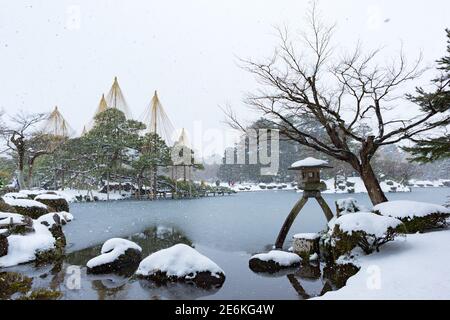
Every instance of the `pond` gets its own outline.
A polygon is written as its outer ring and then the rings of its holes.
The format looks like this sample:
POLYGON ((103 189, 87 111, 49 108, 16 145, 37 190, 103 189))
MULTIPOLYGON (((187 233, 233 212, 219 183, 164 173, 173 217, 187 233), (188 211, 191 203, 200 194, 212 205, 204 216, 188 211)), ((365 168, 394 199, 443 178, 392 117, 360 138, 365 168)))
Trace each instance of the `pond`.
MULTIPOLYGON (((301 194, 291 191, 245 192, 230 196, 186 200, 130 201, 83 203, 71 204, 71 211, 76 218, 65 227, 68 254, 64 261, 52 266, 36 267, 30 264, 1 270, 21 273, 33 278, 33 287, 47 287, 62 291, 62 299, 302 299, 319 295, 326 290, 335 289, 341 285, 330 280, 329 271, 318 265, 270 276, 253 273, 248 267, 248 260, 253 254, 270 250, 286 216, 301 194), (144 256, 177 243, 188 243, 218 264, 226 272, 226 281, 221 288, 206 290, 187 285, 177 284, 161 286, 149 282, 109 275, 101 276, 86 275, 85 263, 91 258, 99 254, 102 242, 113 237, 124 237, 136 242, 143 248, 144 256), (81 272, 81 285, 74 290, 69 290, 67 283, 76 272, 81 272)), ((326 225, 326 220, 317 203, 309 201, 295 222, 287 239, 291 239, 294 233, 322 231, 326 225)), ((450 194, 450 188, 421 188, 409 193, 392 193, 387 195, 390 200, 400 199, 430 202, 444 204, 450 194)), ((324 198, 333 209, 335 200, 348 197, 356 198, 360 203, 370 207, 370 202, 366 194, 325 194, 324 198)), ((290 247, 290 240, 285 245, 290 247)))

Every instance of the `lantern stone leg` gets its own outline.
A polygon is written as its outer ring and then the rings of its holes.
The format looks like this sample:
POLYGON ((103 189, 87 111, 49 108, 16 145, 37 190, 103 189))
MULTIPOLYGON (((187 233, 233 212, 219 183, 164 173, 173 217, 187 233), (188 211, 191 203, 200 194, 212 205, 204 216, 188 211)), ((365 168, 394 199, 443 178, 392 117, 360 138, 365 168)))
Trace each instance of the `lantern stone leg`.
POLYGON ((320 194, 318 194, 315 198, 321 207, 326 217, 328 222, 332 220, 334 216, 330 208, 326 202, 320 194))
POLYGON ((308 201, 308 197, 303 196, 295 205, 286 219, 281 229, 277 239, 276 241, 275 248, 278 249, 282 249, 284 242, 291 227, 294 221, 301 210, 307 202, 308 201))

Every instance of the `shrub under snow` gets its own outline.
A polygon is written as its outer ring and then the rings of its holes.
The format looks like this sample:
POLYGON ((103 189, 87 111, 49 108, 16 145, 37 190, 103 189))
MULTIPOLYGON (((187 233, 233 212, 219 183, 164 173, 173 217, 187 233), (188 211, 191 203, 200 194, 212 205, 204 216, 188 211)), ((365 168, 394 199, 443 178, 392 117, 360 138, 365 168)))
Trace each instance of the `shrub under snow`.
POLYGON ((394 239, 397 234, 398 230, 402 225, 401 220, 391 217, 387 217, 368 212, 358 212, 351 214, 343 215, 334 221, 334 227, 332 231, 331 238, 332 245, 336 251, 335 257, 348 253, 356 247, 360 247, 367 255, 376 250, 378 251, 380 246, 394 239))
POLYGON ((345 199, 338 199, 336 202, 336 207, 338 215, 342 215, 350 213, 360 212, 363 211, 367 211, 367 209, 363 206, 358 203, 356 199, 352 198, 347 198, 345 199))
POLYGON ((439 205, 428 203, 402 200, 400 201, 391 201, 379 204, 374 207, 373 211, 382 215, 396 218, 401 220, 405 225, 406 230, 410 233, 422 232, 429 229, 445 227, 447 224, 447 220, 450 215, 450 209, 439 205))

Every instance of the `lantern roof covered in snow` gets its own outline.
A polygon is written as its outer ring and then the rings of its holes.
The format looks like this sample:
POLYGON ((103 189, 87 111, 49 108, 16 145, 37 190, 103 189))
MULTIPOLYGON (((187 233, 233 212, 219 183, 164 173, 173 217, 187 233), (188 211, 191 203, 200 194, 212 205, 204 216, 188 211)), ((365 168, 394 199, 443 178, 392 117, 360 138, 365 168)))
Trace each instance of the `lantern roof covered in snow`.
POLYGON ((301 160, 298 161, 292 164, 289 170, 296 170, 311 169, 315 168, 319 169, 324 168, 332 168, 332 167, 328 165, 328 161, 314 158, 312 157, 308 157, 308 158, 301 160))

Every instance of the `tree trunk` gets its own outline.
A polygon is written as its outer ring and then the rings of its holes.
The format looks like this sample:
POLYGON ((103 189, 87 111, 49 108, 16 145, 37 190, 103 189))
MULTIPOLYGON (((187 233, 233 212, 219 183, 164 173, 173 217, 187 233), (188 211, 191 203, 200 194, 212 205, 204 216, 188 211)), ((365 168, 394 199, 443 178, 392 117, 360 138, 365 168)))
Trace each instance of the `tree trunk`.
POLYGON ((107 189, 107 201, 111 200, 110 199, 110 186, 109 182, 110 183, 109 179, 110 179, 109 171, 107 171, 107 187, 106 185, 107 189))
POLYGON ((19 189, 26 189, 25 179, 24 174, 24 161, 25 156, 24 153, 21 148, 18 148, 18 177, 19 189))
POLYGON ((359 172, 366 188, 369 196, 374 206, 381 203, 389 201, 388 200, 385 195, 381 188, 377 178, 375 174, 369 161, 365 161, 360 167, 359 172))

